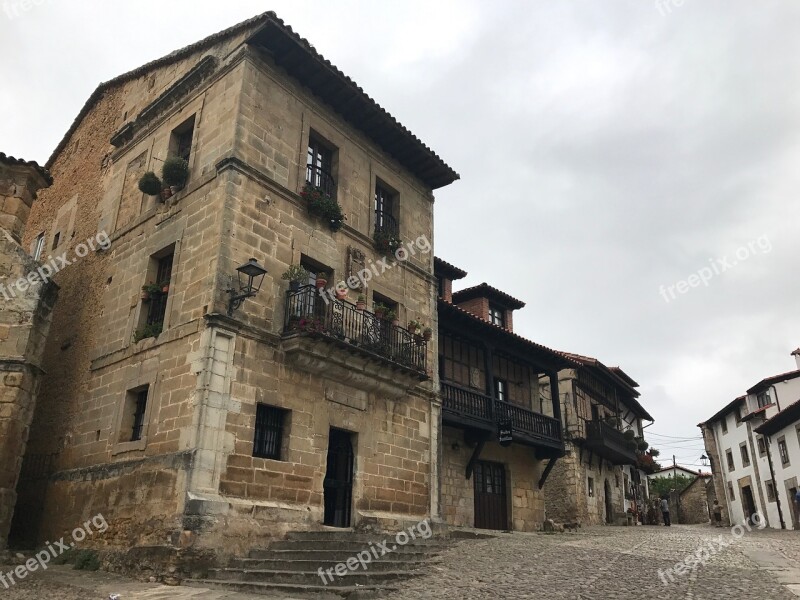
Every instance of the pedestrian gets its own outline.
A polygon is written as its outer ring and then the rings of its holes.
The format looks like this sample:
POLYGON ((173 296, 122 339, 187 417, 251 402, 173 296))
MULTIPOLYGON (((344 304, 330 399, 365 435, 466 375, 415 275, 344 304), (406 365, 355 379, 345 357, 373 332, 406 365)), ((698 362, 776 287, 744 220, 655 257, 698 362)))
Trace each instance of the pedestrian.
POLYGON ((715 527, 722 527, 722 521, 721 523, 722 513, 722 508, 717 499, 715 499, 713 505, 713 511, 715 522, 715 527))
POLYGON ((664 525, 667 526, 671 526, 670 516, 669 503, 665 496, 661 501, 661 509, 663 517, 664 525))

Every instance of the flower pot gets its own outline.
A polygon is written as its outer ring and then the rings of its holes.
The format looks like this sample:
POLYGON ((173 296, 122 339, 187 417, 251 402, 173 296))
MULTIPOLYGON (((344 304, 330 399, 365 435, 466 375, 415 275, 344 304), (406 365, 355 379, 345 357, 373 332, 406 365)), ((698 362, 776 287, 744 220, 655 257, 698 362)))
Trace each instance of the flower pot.
POLYGON ((423 333, 423 337, 426 342, 431 340, 432 338, 432 331, 424 331, 423 333))
POLYGON ((400 322, 399 319, 395 319, 392 321, 392 325, 395 326, 399 326, 400 322))
POLYGON ((181 186, 170 186, 170 190, 173 195, 176 194, 184 188, 181 186))
POLYGON ((162 292, 165 294, 167 294, 169 291, 170 286, 169 285, 166 285, 162 286, 162 292))
POLYGON ((316 282, 316 287, 319 289, 324 288, 327 284, 327 279, 319 277, 317 277, 316 282))
POLYGON ((347 289, 343 289, 337 288, 335 293, 337 299, 342 300, 346 299, 348 295, 348 291, 347 289))
POLYGON ((150 300, 150 294, 148 291, 144 291, 144 289, 141 294, 141 300, 144 302, 146 302, 150 300))
POLYGON ((173 194, 170 188, 166 187, 162 189, 161 193, 161 197, 162 201, 165 201, 170 198, 173 194))
POLYGON ((289 288, 291 291, 295 291, 299 290, 300 286, 300 282, 298 281, 290 281, 289 284, 289 288))
POLYGON ((377 318, 380 319, 384 319, 386 312, 385 310, 377 309, 374 313, 377 318))
POLYGON ((364 301, 357 301, 356 305, 356 309, 360 311, 363 311, 366 307, 366 302, 364 301))

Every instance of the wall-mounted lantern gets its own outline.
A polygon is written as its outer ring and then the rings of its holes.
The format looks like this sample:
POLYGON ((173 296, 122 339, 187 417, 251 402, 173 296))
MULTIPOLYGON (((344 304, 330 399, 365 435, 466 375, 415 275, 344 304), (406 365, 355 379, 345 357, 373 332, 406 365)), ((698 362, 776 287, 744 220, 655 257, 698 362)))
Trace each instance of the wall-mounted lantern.
POLYGON ((267 270, 261 266, 255 258, 251 258, 248 262, 236 268, 238 281, 238 290, 233 288, 226 290, 230 296, 227 315, 232 317, 233 311, 239 308, 247 298, 254 297, 258 292, 263 282, 264 277, 267 273, 267 270))

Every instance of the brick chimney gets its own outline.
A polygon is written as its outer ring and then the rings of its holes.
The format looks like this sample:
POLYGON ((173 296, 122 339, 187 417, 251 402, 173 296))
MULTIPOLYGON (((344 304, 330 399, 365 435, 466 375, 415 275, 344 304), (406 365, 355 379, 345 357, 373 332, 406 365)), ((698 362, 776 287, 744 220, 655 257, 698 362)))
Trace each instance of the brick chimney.
POLYGON ((33 201, 36 197, 36 192, 40 189, 48 187, 52 184, 52 178, 48 172, 33 161, 25 161, 0 153, 0 226, 6 230, 17 243, 21 243, 22 238, 33 201))
POLYGON ((794 356, 797 366, 798 370, 800 370, 800 347, 799 347, 790 354, 794 356))

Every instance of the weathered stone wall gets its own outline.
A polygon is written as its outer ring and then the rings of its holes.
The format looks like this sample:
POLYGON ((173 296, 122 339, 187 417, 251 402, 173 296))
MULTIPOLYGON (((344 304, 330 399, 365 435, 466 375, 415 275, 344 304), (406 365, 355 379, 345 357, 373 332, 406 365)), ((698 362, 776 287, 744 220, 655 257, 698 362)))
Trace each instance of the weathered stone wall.
POLYGON ((723 464, 722 459, 714 434, 715 423, 704 423, 699 426, 703 436, 706 453, 710 460, 714 494, 722 508, 722 513, 721 520, 724 525, 730 525, 730 521, 728 503, 728 496, 725 476, 723 470, 723 464))
POLYGON ((42 374, 42 355, 50 327, 52 311, 57 295, 56 284, 40 280, 36 270, 40 265, 31 258, 20 245, 20 238, 26 226, 29 210, 38 189, 47 184, 38 169, 30 165, 10 164, 0 160, 0 551, 6 547, 17 500, 16 488, 28 440, 42 374))
POLYGON ((707 496, 706 482, 705 478, 697 477, 690 485, 680 492, 680 523, 685 524, 695 524, 708 523, 709 519, 714 517, 710 513, 710 507, 707 496))
MULTIPOLYGON (((504 448, 496 442, 487 442, 480 456, 480 460, 503 463, 506 473, 507 514, 509 521, 509 529, 516 531, 536 531, 541 529, 545 516, 544 494, 537 486, 543 467, 543 461, 535 459, 533 450, 521 451, 523 447, 515 444, 504 448)), ((466 467, 473 451, 464 441, 464 432, 460 429, 444 426, 442 436, 443 446, 441 476, 442 516, 447 524, 459 527, 475 527, 475 507, 474 480, 465 478, 466 467)))

